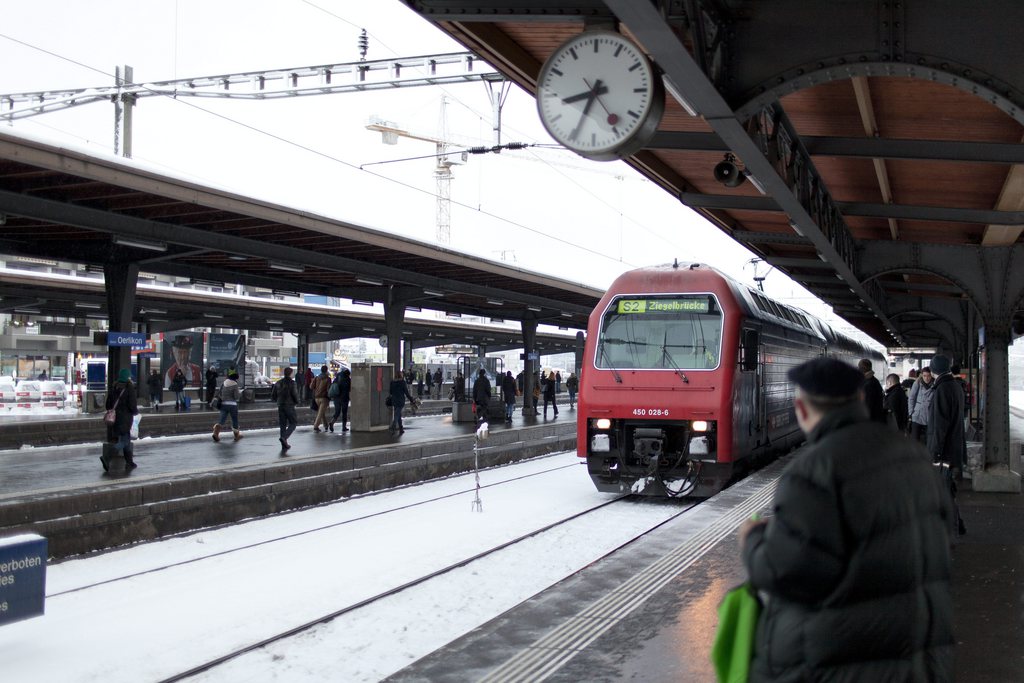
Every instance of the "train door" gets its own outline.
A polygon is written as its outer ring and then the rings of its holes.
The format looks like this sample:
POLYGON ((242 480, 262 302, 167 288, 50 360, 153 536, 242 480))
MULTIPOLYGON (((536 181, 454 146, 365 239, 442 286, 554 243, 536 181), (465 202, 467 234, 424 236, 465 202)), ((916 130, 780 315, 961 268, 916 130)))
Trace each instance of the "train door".
POLYGON ((764 377, 762 358, 761 332, 759 327, 744 325, 741 331, 740 366, 743 387, 752 409, 748 421, 748 440, 751 446, 761 446, 767 439, 767 432, 765 428, 766 415, 764 377))

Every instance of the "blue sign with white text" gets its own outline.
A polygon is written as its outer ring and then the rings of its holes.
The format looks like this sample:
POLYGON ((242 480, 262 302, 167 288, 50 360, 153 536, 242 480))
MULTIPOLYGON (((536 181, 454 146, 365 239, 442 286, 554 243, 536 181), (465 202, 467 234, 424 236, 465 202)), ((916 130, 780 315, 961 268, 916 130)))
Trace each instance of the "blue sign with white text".
POLYGON ((115 332, 110 330, 107 338, 109 347, 115 347, 132 346, 145 347, 147 340, 147 335, 143 333, 115 332))
POLYGON ((46 562, 47 558, 47 541, 44 537, 34 534, 24 534, 0 539, 0 625, 42 615, 44 611, 46 562))

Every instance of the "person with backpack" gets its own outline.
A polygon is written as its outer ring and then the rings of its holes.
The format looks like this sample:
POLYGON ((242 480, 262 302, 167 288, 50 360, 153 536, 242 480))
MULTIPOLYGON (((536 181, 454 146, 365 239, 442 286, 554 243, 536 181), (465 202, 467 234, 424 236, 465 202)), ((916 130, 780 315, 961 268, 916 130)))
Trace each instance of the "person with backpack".
POLYGON ((486 422, 488 409, 491 396, 491 385, 484 368, 480 368, 478 372, 478 376, 473 385, 472 394, 473 401, 476 406, 478 422, 486 422))

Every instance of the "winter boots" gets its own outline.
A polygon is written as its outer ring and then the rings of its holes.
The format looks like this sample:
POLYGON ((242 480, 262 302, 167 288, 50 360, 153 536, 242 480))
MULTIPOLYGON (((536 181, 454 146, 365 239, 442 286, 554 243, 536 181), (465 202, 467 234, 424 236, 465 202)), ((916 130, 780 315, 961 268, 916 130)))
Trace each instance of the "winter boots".
POLYGON ((234 437, 234 441, 238 441, 239 440, 243 437, 239 429, 234 429, 233 432, 234 437))
POLYGON ((213 432, 212 437, 215 442, 219 442, 220 440, 219 435, 222 427, 220 423, 216 423, 213 427, 213 432))

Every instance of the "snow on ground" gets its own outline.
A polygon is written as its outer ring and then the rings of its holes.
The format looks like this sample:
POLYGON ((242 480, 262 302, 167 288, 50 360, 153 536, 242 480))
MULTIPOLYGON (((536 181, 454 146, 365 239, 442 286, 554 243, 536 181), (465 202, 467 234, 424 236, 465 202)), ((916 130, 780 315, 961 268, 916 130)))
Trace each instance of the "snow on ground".
MULTIPOLYGON (((609 499, 609 495, 596 492, 574 454, 566 453, 481 472, 482 486, 520 477, 517 481, 482 489, 483 512, 472 512, 473 475, 448 479, 53 565, 48 570, 46 616, 5 626, 0 632, 5 680, 132 682, 158 680, 373 596, 609 499), (446 494, 455 494, 438 501, 417 505, 446 494), (74 589, 109 580, 96 588, 74 589)), ((630 503, 562 527, 558 533, 525 542, 513 552, 451 572, 439 585, 429 582, 202 675, 202 681, 376 681, 407 665, 586 565, 638 533, 679 511, 677 506, 630 503)))

